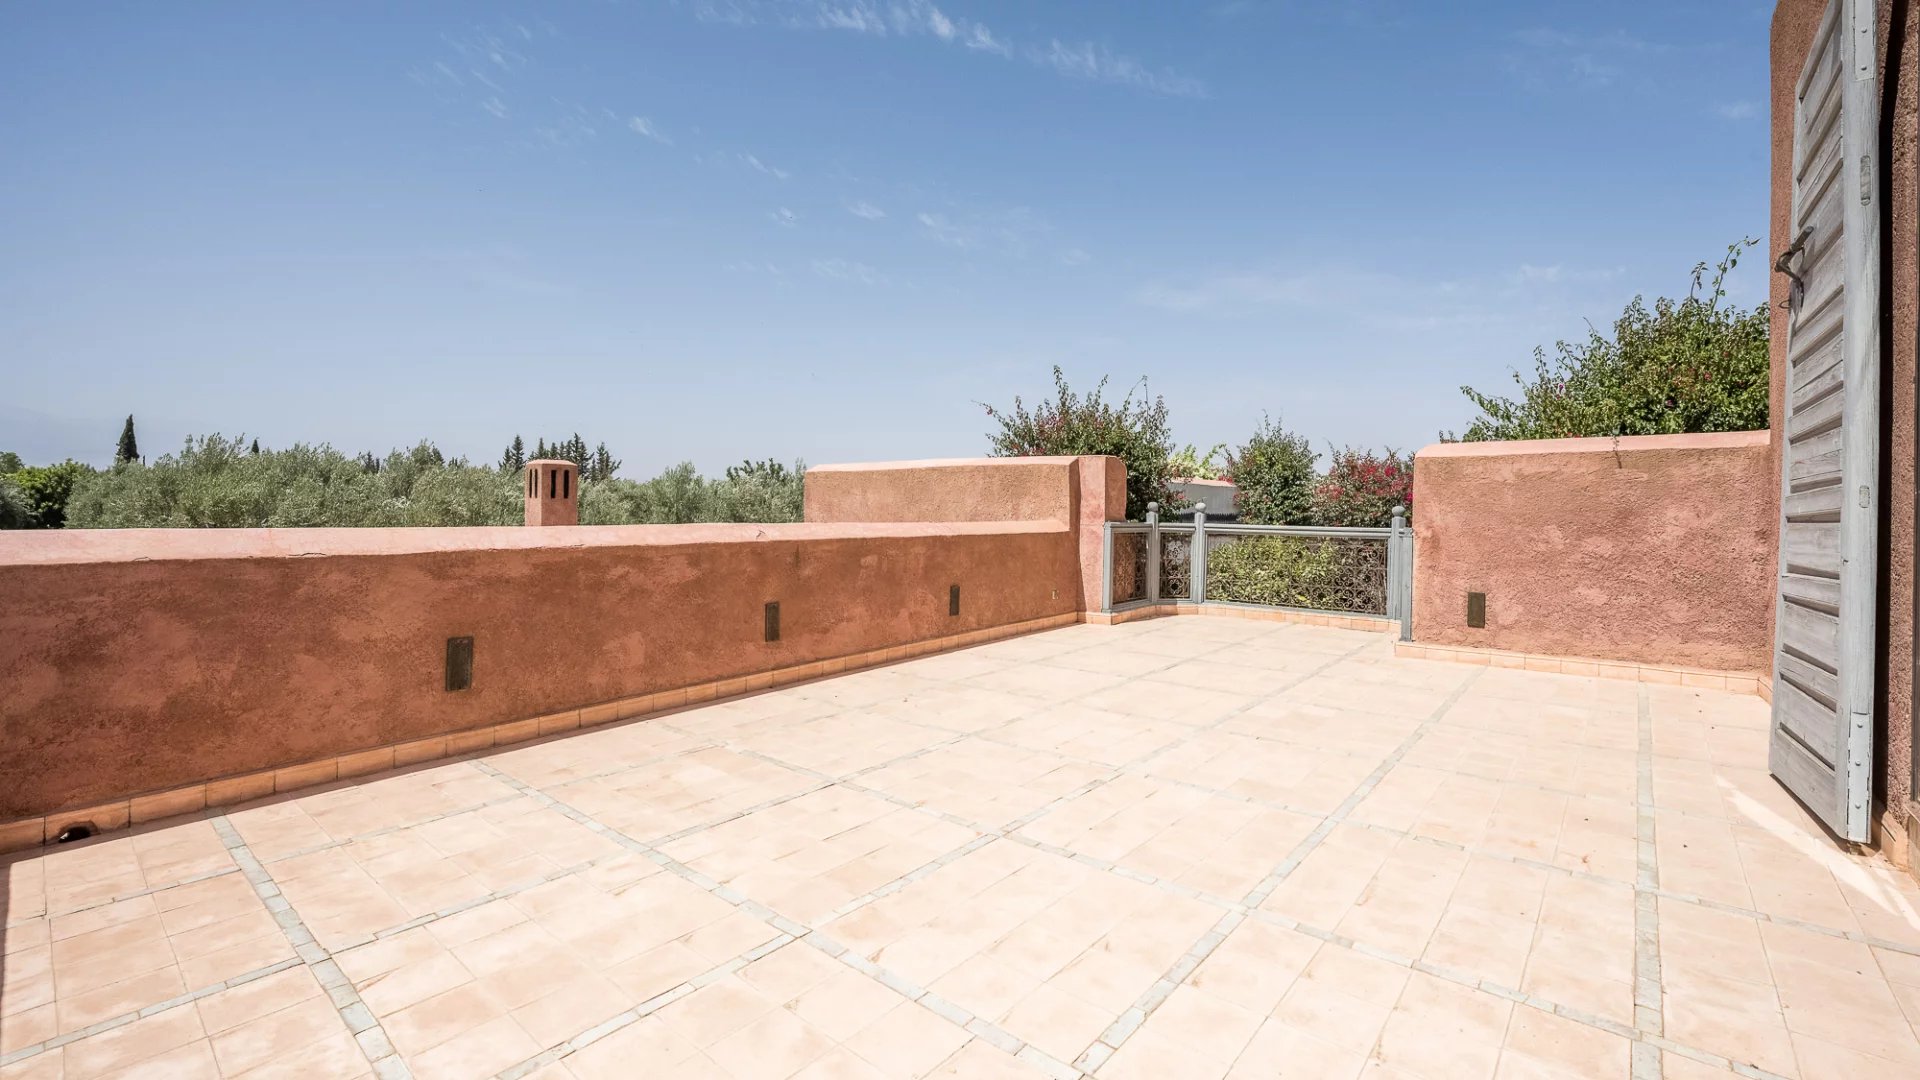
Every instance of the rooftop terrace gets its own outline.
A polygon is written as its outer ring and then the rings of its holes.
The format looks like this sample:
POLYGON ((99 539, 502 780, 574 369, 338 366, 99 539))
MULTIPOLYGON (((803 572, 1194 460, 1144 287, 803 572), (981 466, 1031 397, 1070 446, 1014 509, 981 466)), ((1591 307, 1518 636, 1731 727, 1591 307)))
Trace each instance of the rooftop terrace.
POLYGON ((1725 692, 1395 658, 1384 634, 1232 619, 1163 618, 1111 626, 1073 626, 225 808, 6 858, 0 1079, 122 1076, 711 1077, 1456 1077, 1727 1076, 1920 1075, 1920 889, 1879 861, 1841 853, 1766 772, 1767 704, 1725 692))

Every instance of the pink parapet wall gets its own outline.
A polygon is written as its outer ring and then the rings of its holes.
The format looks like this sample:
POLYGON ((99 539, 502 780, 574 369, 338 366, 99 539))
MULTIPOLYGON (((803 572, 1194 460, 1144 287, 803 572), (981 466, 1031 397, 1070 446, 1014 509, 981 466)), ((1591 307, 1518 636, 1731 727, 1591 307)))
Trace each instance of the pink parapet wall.
POLYGON ((1416 642, 1746 672, 1771 669, 1771 618, 1777 537, 1767 431, 1716 434, 1437 444, 1416 454, 1413 505, 1415 544, 1413 637, 1416 642), (1486 594, 1486 628, 1467 627, 1468 592, 1486 594))
POLYGON ((397 529, 71 530, 0 532, 0 827, 19 819, 647 694, 1045 619, 1073 618, 1080 575, 1073 530, 1058 522, 994 522, 397 529), (448 640, 473 637, 472 687, 451 692, 446 685, 448 640), (767 603, 780 603, 778 640, 767 640, 767 603))
POLYGON ((1109 456, 1049 456, 910 461, 819 466, 805 475, 805 517, 808 522, 833 523, 925 521, 929 522, 1054 521, 1072 530, 1081 568, 1077 605, 1081 612, 1101 609, 1104 525, 1126 517, 1126 469, 1120 458, 1109 456))

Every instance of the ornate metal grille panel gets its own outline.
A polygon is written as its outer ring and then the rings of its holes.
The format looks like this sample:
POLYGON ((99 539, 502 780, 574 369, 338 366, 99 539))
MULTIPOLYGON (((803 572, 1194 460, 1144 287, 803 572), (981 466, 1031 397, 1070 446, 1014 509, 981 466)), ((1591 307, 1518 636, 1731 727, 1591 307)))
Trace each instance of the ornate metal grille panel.
POLYGON ((1381 538, 1209 534, 1205 599, 1346 613, 1384 615, 1388 613, 1388 540, 1381 538))
POLYGON ((1115 531, 1112 536, 1112 554, 1110 592, 1110 602, 1115 606, 1148 599, 1148 560, 1150 537, 1146 532, 1125 532, 1115 531))
POLYGON ((1191 600, 1191 560, 1192 530, 1176 530, 1163 527, 1159 530, 1160 554, 1159 589, 1161 599, 1176 600, 1191 600))

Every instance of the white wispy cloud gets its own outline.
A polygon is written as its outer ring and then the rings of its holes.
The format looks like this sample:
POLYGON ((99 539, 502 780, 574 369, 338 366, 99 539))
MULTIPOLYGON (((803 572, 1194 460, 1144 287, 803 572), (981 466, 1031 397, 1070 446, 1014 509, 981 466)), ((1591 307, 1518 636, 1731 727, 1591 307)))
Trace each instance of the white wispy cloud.
POLYGON ((978 20, 948 12, 929 0, 701 0, 693 6, 696 16, 704 21, 740 26, 767 24, 791 28, 849 32, 877 38, 928 38, 969 51, 1007 59, 1019 58, 1067 77, 1128 86, 1162 95, 1203 98, 1208 94, 1202 81, 1164 68, 1157 69, 1091 41, 1074 44, 1052 39, 1047 47, 1019 47, 978 20))
POLYGON ((864 263, 837 258, 813 259, 810 264, 811 272, 816 276, 837 280, 849 281, 871 286, 885 283, 885 277, 872 267, 864 263))
POLYGON ((768 215, 777 223, 786 227, 792 227, 797 225, 798 217, 792 210, 786 207, 779 207, 768 215))
POLYGON ((632 116, 627 123, 628 129, 638 135, 648 138, 666 145, 672 145, 673 140, 660 131, 656 125, 648 118, 639 116, 632 116))
POLYGON ((1168 70, 1152 71, 1132 58, 1110 52, 1106 47, 1087 42, 1069 45, 1055 39, 1046 50, 1036 50, 1029 55, 1034 62, 1045 64, 1064 76, 1132 86, 1161 95, 1202 98, 1207 96, 1207 90, 1201 81, 1168 70))
POLYGON ((1134 303, 1181 315, 1239 318, 1262 316, 1310 317, 1345 311, 1387 313, 1376 317, 1402 326, 1480 325, 1578 297, 1610 296, 1619 289, 1625 269, 1522 264, 1516 271, 1438 278, 1365 268, 1336 266, 1307 272, 1286 268, 1301 260, 1149 282, 1133 290, 1134 303))
POLYGON ((1063 265, 1072 266, 1086 265, 1093 260, 1091 254, 1084 250, 1076 247, 1061 251, 1058 255, 1058 259, 1063 265))
POLYGON ((506 106, 498 97, 494 96, 488 98, 480 104, 483 109, 497 118, 506 119, 508 115, 508 110, 506 106))
POLYGON ((1612 281, 1624 275, 1625 267, 1597 268, 1572 268, 1560 263, 1545 266, 1523 263, 1513 277, 1519 284, 1585 284, 1612 281))
POLYGON ((931 238, 945 245, 962 249, 967 249, 976 246, 977 240, 974 230, 958 224, 944 214, 921 212, 915 216, 931 238))
POLYGON ((477 30, 465 35, 446 38, 448 45, 474 69, 490 66, 504 72, 513 72, 525 67, 529 58, 514 47, 504 38, 490 30, 477 30))
POLYGON ((1714 109, 1715 114, 1723 119, 1731 121, 1740 121, 1750 119, 1758 115, 1759 109, 1752 101, 1739 101, 1716 105, 1714 109))
POLYGON ((551 121, 536 128, 535 133, 541 140, 558 147, 572 146, 591 141, 597 138, 598 128, 594 120, 596 114, 584 106, 576 104, 570 105, 557 101, 553 104, 558 107, 558 113, 551 121))
POLYGON ((1621 30, 1605 32, 1578 32, 1537 26, 1513 33, 1507 62, 1510 69, 1530 85, 1542 86, 1554 83, 1571 83, 1592 88, 1606 88, 1624 80, 1633 81, 1651 56, 1671 51, 1667 44, 1650 41, 1621 30))
POLYGON ((915 219, 927 237, 945 246, 964 251, 988 251, 1015 258, 1023 258, 1050 238, 1055 230, 1047 221, 1028 207, 1015 207, 1004 209, 964 209, 951 212, 925 211, 916 214, 915 219))
POLYGON ((865 220, 873 221, 882 219, 887 216, 884 210, 867 201, 861 200, 846 206, 848 213, 865 220))
POLYGON ((970 49, 1010 57, 1011 49, 997 39, 985 25, 967 18, 951 16, 927 0, 897 0, 885 4, 863 0, 827 0, 819 3, 789 3, 783 6, 790 10, 783 20, 787 25, 808 26, 873 35, 902 37, 929 36, 970 49))
POLYGON ((739 155, 741 161, 757 171, 783 181, 790 177, 791 173, 786 170, 770 166, 753 154, 749 153, 743 153, 739 155))

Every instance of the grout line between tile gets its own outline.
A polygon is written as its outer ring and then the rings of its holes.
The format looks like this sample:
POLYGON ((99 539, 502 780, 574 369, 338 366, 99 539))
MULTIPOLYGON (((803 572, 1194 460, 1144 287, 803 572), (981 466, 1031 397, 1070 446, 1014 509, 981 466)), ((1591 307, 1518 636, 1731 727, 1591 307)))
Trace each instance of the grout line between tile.
POLYGON ((495 1074, 496 1080, 518 1080, 637 1022, 695 991, 733 973, 795 940, 792 935, 782 932, 767 941, 698 975, 692 977, 559 1043, 553 1045, 495 1074))
POLYGON ((85 1027, 0 1055, 0 1069, 63 1046, 193 1002, 222 991, 250 983, 304 963, 299 957, 291 957, 144 1007, 98 1021, 85 1027))
MULTIPOLYGON (((1420 724, 1359 783, 1263 880, 1244 895, 1213 929, 1202 935, 1184 955, 1085 1051, 1075 1066, 1090 1071, 1097 1069, 1121 1047, 1172 991, 1172 987, 1160 988, 1170 980, 1175 986, 1221 944, 1226 933, 1246 917, 1242 912, 1258 908, 1272 892, 1361 803, 1404 756, 1459 701, 1480 676, 1478 668, 1449 693, 1420 724)), ((1315 671, 1331 667, 1335 660, 1315 671)))
POLYGON ((298 955, 313 974, 379 1080, 412 1080, 411 1069, 393 1046, 389 1036, 326 948, 319 944, 299 914, 223 812, 210 818, 221 840, 298 955))
MULTIPOLYGON (((1636 860, 1634 944, 1634 1008, 1635 1028, 1655 1036, 1663 1035, 1662 975, 1659 935, 1658 889, 1659 883, 1653 774, 1653 726, 1650 695, 1644 682, 1637 691, 1636 820, 1636 860)), ((1631 1050, 1631 1080, 1661 1080, 1663 1073, 1660 1049, 1652 1043, 1636 1037, 1631 1050)))
MULTIPOLYGON (((472 762, 482 771, 515 786, 569 818, 625 847, 760 921, 891 988, 897 993, 951 1020, 956 1016, 965 1016, 964 1029, 1006 1050, 1061 1076, 1079 1076, 1076 1071, 992 1023, 971 1014, 964 1009, 826 938, 813 928, 783 916, 650 845, 605 824, 540 789, 526 785, 484 761, 472 762)), ((983 838, 978 837, 909 873, 923 875, 982 846, 983 838)), ((879 887, 883 890, 894 884, 890 882, 879 887)))

